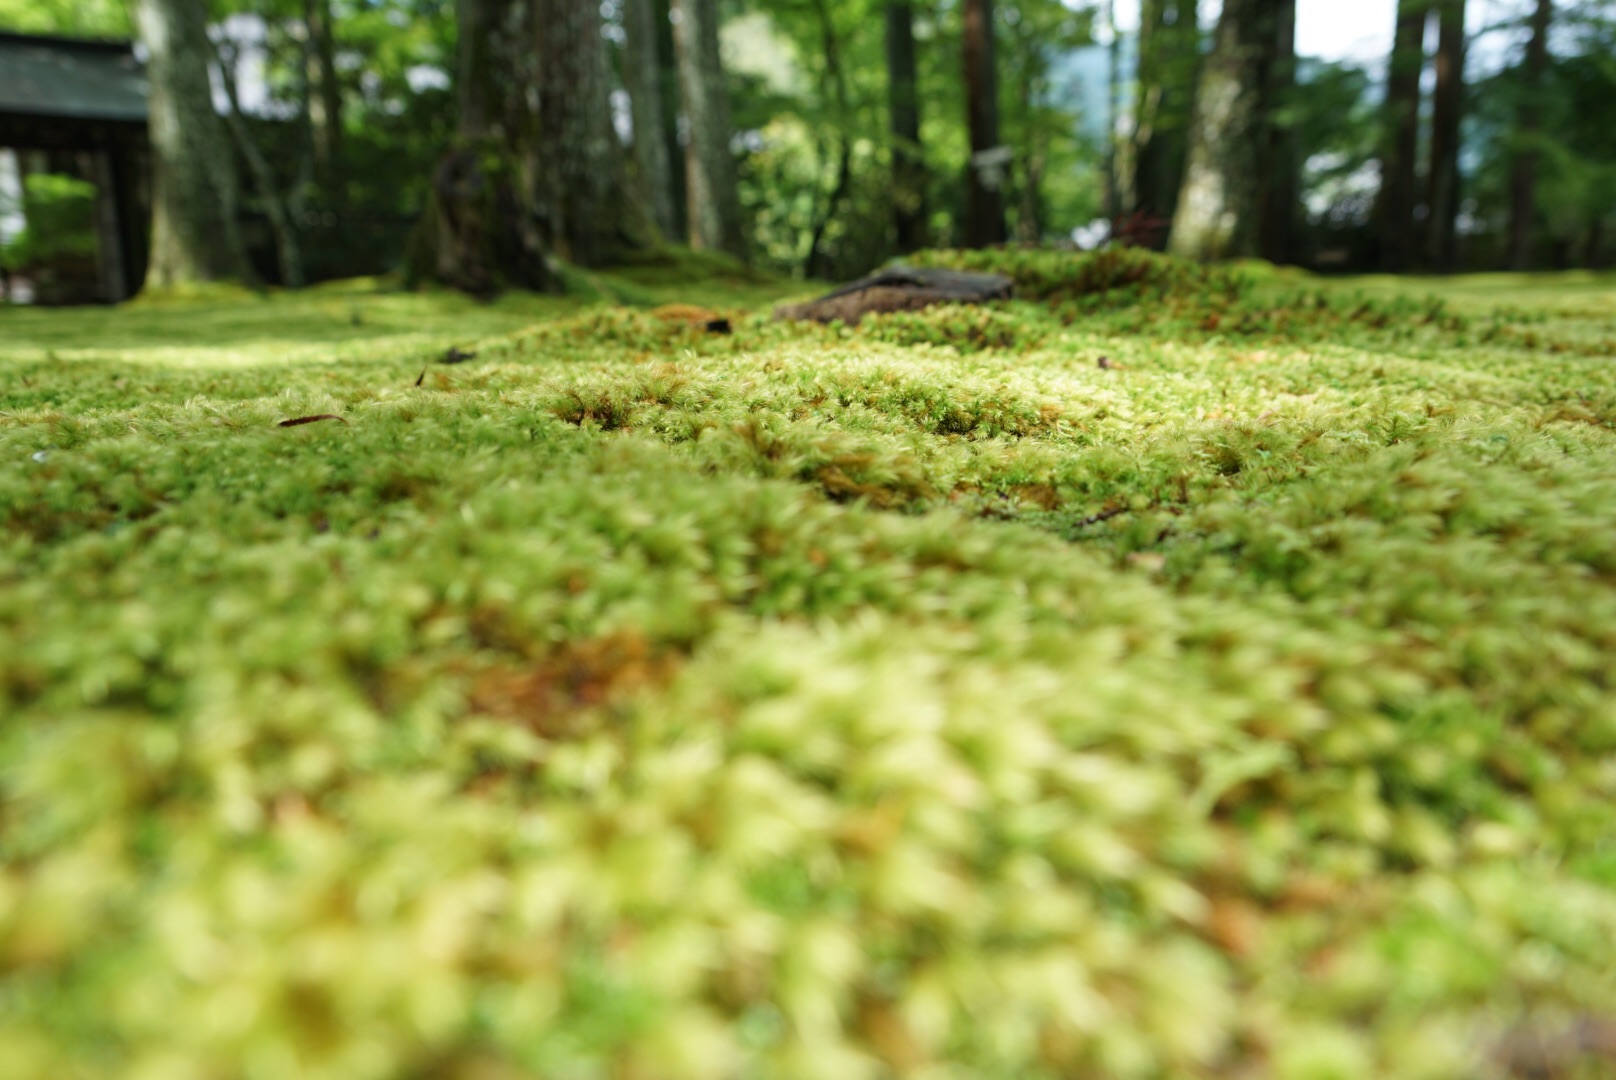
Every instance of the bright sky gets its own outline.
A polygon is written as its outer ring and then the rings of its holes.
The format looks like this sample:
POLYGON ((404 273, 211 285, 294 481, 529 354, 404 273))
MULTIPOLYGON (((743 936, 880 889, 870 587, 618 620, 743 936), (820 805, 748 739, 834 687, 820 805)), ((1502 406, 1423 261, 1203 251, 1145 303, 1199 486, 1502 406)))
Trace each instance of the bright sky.
MULTIPOLYGON (((1350 60, 1360 62, 1383 62, 1390 49, 1395 23, 1396 0, 1297 0, 1297 45, 1299 54, 1333 60, 1350 60)), ((1472 0, 1467 9, 1467 22, 1472 33, 1517 11, 1521 0, 1472 0)), ((1116 16, 1119 27, 1125 31, 1138 27, 1139 0, 1116 0, 1116 16)), ((1201 22, 1208 27, 1214 22, 1222 0, 1201 0, 1201 22)))

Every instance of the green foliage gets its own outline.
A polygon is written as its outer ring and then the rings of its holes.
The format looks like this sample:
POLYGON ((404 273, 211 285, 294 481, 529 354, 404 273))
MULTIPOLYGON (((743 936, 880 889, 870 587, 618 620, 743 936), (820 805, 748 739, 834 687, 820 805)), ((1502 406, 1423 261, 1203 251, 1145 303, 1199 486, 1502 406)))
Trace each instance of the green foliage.
MULTIPOLYGON (((819 276, 839 280, 859 276, 894 254, 884 38, 878 31, 885 8, 868 0, 766 0, 730 24, 732 98, 737 104, 736 127, 751 134, 740 160, 741 193, 752 224, 753 249, 762 264, 781 272, 803 274, 813 227, 828 212, 819 276), (832 214, 829 208, 844 145, 850 153, 850 184, 832 214), (826 25, 835 37, 840 68, 833 70, 825 60, 826 25), (838 69, 846 101, 838 93, 838 69)), ((1090 40, 1091 12, 1086 4, 1074 9, 1055 0, 1022 0, 995 5, 1001 43, 999 61, 1004 140, 1018 150, 1006 190, 1008 212, 1015 234, 1027 241, 1064 237, 1099 214, 1098 150, 1077 134, 1080 118, 1052 73, 1056 63, 1090 40)), ((920 107, 932 232, 940 243, 957 239, 966 150, 958 7, 933 8, 915 7, 920 107)))
POLYGON ((1537 260, 1545 266, 1606 265, 1609 260, 1607 236, 1616 235, 1616 156, 1609 139, 1611 102, 1616 94, 1616 22, 1598 5, 1556 5, 1556 29, 1544 85, 1535 95, 1528 92, 1518 63, 1470 86, 1468 102, 1475 121, 1467 146, 1478 159, 1473 188, 1484 236, 1479 245, 1484 259, 1502 261, 1502 245, 1511 221, 1511 172, 1521 153, 1530 151, 1537 156, 1537 260), (1530 101, 1536 105, 1542 120, 1540 131, 1530 137, 1519 130, 1520 111, 1530 101))
POLYGON ((49 174, 31 174, 25 180, 21 209, 26 224, 23 230, 0 248, 0 268, 21 269, 63 260, 77 261, 94 258, 97 250, 95 223, 96 189, 94 185, 70 176, 49 174))
POLYGON ((27 33, 64 34, 96 38, 126 38, 132 33, 129 8, 122 0, 0 0, 0 30, 27 33))
MULTIPOLYGON (((777 292, 724 271, 733 334, 707 333, 690 304, 645 311, 508 295, 494 305, 359 286, 111 311, 0 314, 0 1046, 7 1076, 508 1077, 1215 1077, 1468 1079, 1616 1011, 1615 698, 1607 662, 1616 645, 1616 368, 1589 349, 1615 336, 1612 278, 1460 279, 1438 304, 1389 280, 1307 289, 1323 306, 1297 329, 1242 332, 1154 314, 1228 304, 1272 322, 1300 308, 1291 278, 1206 271, 1135 253, 1073 256, 930 254, 928 262, 1012 269, 1029 300, 871 319, 856 329, 785 324, 746 311, 777 292)), ((646 303, 692 299, 656 264, 599 283, 646 303)))

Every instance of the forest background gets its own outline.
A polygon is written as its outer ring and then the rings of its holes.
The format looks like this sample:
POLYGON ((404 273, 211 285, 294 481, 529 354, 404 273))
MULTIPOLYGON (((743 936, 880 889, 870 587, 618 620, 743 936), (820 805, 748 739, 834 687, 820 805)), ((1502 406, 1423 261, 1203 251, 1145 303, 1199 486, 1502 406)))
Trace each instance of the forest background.
MULTIPOLYGON (((512 285, 557 289, 561 259, 586 266, 628 261, 668 240, 728 252, 762 269, 810 278, 847 279, 915 248, 999 243, 1090 246, 1112 239, 1204 258, 1258 257, 1330 271, 1604 267, 1616 253, 1616 141, 1607 137, 1616 90, 1616 11, 1609 2, 1398 0, 1392 49, 1377 62, 1297 55, 1297 2, 1146 0, 1135 9, 1047 0, 912 3, 863 0, 611 0, 598 6, 567 0, 227 0, 206 7, 206 34, 167 34, 181 54, 150 73, 208 70, 217 127, 211 146, 153 147, 157 180, 154 283, 227 276, 291 285, 398 269, 481 293, 512 285), (210 188, 187 173, 231 178, 218 195, 236 210, 161 193, 210 188), (461 205, 476 172, 487 172, 499 207, 461 205), (166 238, 207 237, 188 255, 166 238), (1216 114, 1224 84, 1239 108, 1216 114)), ((12 157, 4 261, 15 269, 77 244, 70 222, 88 223, 92 194, 68 161, 12 157)), ((202 6, 171 0, 0 0, 0 29, 136 38, 141 20, 204 19, 202 6)))

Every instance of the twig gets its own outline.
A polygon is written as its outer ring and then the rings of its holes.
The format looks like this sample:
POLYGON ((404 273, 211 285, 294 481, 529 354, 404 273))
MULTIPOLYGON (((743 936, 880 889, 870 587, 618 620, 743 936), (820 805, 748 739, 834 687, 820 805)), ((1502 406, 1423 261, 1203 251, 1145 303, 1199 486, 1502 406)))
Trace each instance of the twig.
POLYGON ((1126 506, 1110 508, 1073 523, 1072 528, 1081 528, 1105 522, 1129 512, 1131 508, 1126 506))

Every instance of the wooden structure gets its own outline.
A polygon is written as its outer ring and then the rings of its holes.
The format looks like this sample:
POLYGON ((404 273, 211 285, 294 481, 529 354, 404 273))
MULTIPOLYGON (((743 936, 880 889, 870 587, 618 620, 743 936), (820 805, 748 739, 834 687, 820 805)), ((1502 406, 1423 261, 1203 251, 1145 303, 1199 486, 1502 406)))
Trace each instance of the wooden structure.
POLYGON ((40 170, 70 174, 94 184, 97 190, 96 220, 99 299, 115 303, 137 293, 144 278, 148 240, 149 202, 149 154, 147 136, 147 89, 143 69, 130 43, 28 35, 0 32, 0 147, 16 150, 26 172, 40 170))

